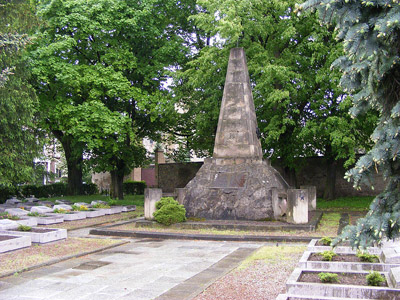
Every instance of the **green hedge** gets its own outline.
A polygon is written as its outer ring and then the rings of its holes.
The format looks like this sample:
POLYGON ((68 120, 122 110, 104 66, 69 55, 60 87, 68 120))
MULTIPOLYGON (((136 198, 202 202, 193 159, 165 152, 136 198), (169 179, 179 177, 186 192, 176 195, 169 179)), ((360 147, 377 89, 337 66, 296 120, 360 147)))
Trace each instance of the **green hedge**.
MULTIPOLYGON (((33 195, 38 198, 43 198, 50 197, 68 195, 67 183, 55 183, 48 185, 25 185, 14 187, 4 186, 0 186, 0 203, 4 203, 5 201, 13 196, 26 197, 33 195)), ((97 186, 93 183, 89 183, 87 184, 83 184, 82 193, 86 195, 92 195, 98 193, 97 186)))
POLYGON ((147 186, 145 181, 125 181, 123 184, 123 190, 125 194, 140 195, 144 194, 144 190, 147 186))

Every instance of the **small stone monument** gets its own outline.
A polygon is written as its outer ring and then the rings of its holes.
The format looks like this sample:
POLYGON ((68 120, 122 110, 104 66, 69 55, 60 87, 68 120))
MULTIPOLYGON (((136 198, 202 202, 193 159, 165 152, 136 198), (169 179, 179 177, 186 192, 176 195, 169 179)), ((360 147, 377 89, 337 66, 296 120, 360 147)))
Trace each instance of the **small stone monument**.
POLYGON ((263 154, 260 141, 258 137, 258 128, 244 50, 240 48, 233 48, 230 53, 229 61, 215 142, 213 157, 206 160, 196 175, 187 185, 184 189, 179 190, 178 200, 186 207, 187 215, 212 219, 226 219, 259 220, 274 218, 283 212, 274 212, 274 208, 282 210, 286 210, 286 194, 289 186, 278 172, 272 167, 268 161, 262 161, 263 154), (283 203, 278 203, 280 198, 283 203))

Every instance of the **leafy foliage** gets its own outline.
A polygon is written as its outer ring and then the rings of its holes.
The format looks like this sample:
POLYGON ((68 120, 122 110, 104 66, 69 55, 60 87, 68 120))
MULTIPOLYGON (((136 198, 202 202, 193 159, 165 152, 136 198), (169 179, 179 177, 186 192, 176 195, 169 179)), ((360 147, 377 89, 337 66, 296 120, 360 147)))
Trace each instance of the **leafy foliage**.
POLYGON ((145 151, 141 143, 143 136, 158 137, 160 129, 167 127, 169 112, 174 111, 173 103, 169 99, 168 93, 163 87, 170 68, 178 67, 179 62, 185 61, 189 49, 186 42, 187 15, 193 1, 152 0, 140 1, 79 0, 67 1, 56 0, 42 2, 39 12, 45 23, 32 48, 30 58, 40 102, 40 109, 46 117, 43 127, 52 132, 60 141, 63 146, 68 164, 69 182, 70 186, 74 184, 69 177, 76 177, 80 184, 82 173, 83 153, 90 157, 89 163, 95 171, 111 171, 113 190, 119 198, 123 198, 122 187, 123 178, 133 167, 141 165, 145 157, 145 151))
POLYGON ((297 157, 314 155, 319 152, 332 161, 345 157, 348 165, 355 161, 355 148, 369 148, 368 128, 376 121, 372 115, 362 120, 350 118, 347 111, 350 102, 343 91, 337 87, 339 72, 330 70, 331 63, 342 54, 342 46, 335 41, 333 31, 320 25, 316 17, 297 16, 293 11, 296 1, 230 1, 203 0, 198 2, 202 9, 192 18, 211 40, 206 47, 200 48, 191 61, 178 72, 175 79, 175 91, 184 112, 180 120, 182 125, 177 127, 186 138, 186 147, 195 150, 197 155, 211 155, 213 146, 230 47, 240 46, 245 48, 259 127, 262 133, 262 146, 267 151, 264 155, 275 159, 280 158, 285 166, 291 169, 301 167, 296 161, 297 157))
POLYGON ((343 40, 345 56, 338 58, 332 65, 342 70, 341 84, 346 91, 352 94, 352 107, 350 111, 353 116, 357 118, 371 109, 377 110, 381 116, 372 136, 375 145, 369 152, 358 160, 354 168, 349 171, 346 175, 348 179, 353 181, 355 187, 359 189, 362 183, 373 187, 372 175, 376 172, 381 173, 387 182, 384 192, 375 198, 366 217, 359 220, 355 226, 346 227, 337 242, 349 240, 352 246, 364 248, 371 245, 375 242, 381 242, 385 237, 391 239, 400 236, 400 162, 399 158, 400 144, 400 50, 400 6, 396 0, 380 1, 366 1, 310 0, 301 5, 301 9, 318 10, 320 18, 324 23, 336 25, 337 38, 343 40))

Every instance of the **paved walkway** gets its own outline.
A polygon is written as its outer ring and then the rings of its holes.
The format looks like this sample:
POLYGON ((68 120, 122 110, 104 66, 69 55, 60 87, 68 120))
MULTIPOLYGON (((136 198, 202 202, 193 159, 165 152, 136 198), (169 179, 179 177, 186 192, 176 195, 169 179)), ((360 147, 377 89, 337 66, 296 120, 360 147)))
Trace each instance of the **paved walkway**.
MULTIPOLYGON (((0 300, 35 300, 39 299, 64 300, 120 300, 124 299, 135 300, 142 300, 156 299, 171 300, 190 299, 205 288, 219 277, 228 272, 253 251, 266 243, 227 242, 209 241, 176 240, 137 239, 128 239, 130 243, 81 258, 70 260, 0 280, 0 300)), ((71 232, 71 235, 87 235, 88 229, 80 232, 71 232)))

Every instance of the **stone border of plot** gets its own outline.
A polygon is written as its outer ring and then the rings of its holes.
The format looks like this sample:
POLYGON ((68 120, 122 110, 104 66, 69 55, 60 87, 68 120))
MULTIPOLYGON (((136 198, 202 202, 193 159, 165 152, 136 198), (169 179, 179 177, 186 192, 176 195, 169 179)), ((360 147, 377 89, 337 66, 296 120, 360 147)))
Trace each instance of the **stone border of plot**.
POLYGON ((244 235, 222 235, 200 234, 171 233, 161 232, 133 231, 117 230, 113 230, 107 226, 102 229, 92 229, 89 233, 93 235, 110 236, 137 238, 169 239, 186 240, 202 240, 225 241, 236 241, 269 242, 309 242, 313 239, 317 239, 320 237, 312 237, 290 236, 266 236, 244 235))
POLYGON ((217 280, 227 274, 234 269, 246 258, 254 252, 258 250, 258 248, 239 248, 217 262, 210 267, 195 275, 174 287, 156 298, 154 300, 174 300, 178 299, 185 300, 189 300, 194 298, 205 290, 217 280))
POLYGON ((14 274, 29 271, 43 267, 48 266, 74 258, 78 258, 84 256, 92 254, 106 250, 123 245, 131 242, 129 241, 122 241, 115 244, 107 246, 93 250, 79 253, 71 255, 53 259, 42 263, 25 268, 12 271, 2 274, 0 274, 0 278, 8 277, 14 275, 14 274))
MULTIPOLYGON (((256 231, 293 231, 291 230, 315 231, 322 217, 323 213, 322 211, 317 211, 310 222, 306 224, 278 224, 280 225, 270 224, 267 225, 263 224, 236 224, 234 220, 231 224, 227 224, 196 222, 187 222, 172 224, 168 226, 168 228, 179 229, 205 229, 228 230, 233 230, 256 231)), ((163 228, 160 224, 153 221, 141 220, 136 223, 140 226, 138 227, 151 228, 163 228)))
MULTIPOLYGON (((124 220, 106 221, 105 222, 88 225, 86 225, 71 229, 66 229, 68 232, 82 229, 89 228, 97 226, 101 226, 105 224, 114 223, 108 226, 116 226, 121 225, 127 223, 133 222, 139 219, 141 219, 144 217, 132 217, 134 218, 129 218, 124 220)), ((92 220, 94 219, 96 218, 92 218, 92 220)), ((90 217, 89 220, 91 220, 90 217)))

